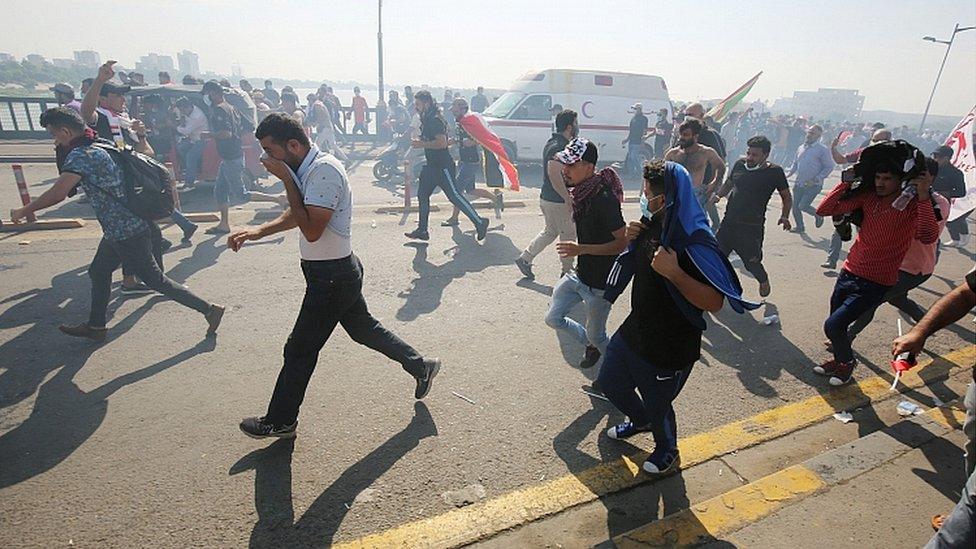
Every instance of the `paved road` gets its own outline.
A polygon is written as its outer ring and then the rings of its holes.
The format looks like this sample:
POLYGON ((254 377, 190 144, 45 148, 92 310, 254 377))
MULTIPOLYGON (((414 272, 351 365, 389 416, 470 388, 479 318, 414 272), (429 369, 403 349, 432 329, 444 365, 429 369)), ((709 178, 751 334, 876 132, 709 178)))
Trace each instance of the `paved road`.
MULTIPOLYGON (((424 404, 412 401, 412 380, 395 365, 337 332, 324 350, 302 411, 299 439, 267 444, 246 438, 236 428, 241 416, 262 414, 280 365, 283 343, 298 311, 302 290, 295 233, 228 252, 220 239, 201 236, 165 255, 170 275, 229 308, 216 341, 205 341, 203 319, 160 297, 114 298, 109 339, 100 347, 60 336, 56 325, 84 319, 89 301, 85 268, 98 242, 97 224, 70 231, 0 236, 0 464, 0 545, 136 546, 149 542, 165 547, 310 544, 348 540, 452 509, 464 488, 488 498, 586 468, 633 450, 606 444, 599 433, 621 417, 606 404, 588 399, 579 389, 596 373, 576 368, 582 349, 541 322, 559 266, 552 249, 538 259, 537 282, 522 281, 511 262, 542 225, 536 208, 510 209, 482 244, 465 224, 460 232, 435 225, 448 214, 438 212, 429 245, 405 244, 400 216, 374 214, 375 206, 400 200, 367 180, 365 167, 353 180, 357 202, 353 245, 366 267, 365 295, 375 316, 424 353, 444 358, 444 370, 424 404)), ((804 238, 772 228, 778 212, 772 209, 765 253, 774 289, 767 309, 778 311, 782 326, 762 326, 763 309, 742 317, 726 310, 711 318, 703 347, 705 353, 677 404, 682 437, 700 433, 813 394, 824 382, 810 370, 823 356, 821 326, 835 274, 818 268, 830 235, 825 227, 804 238)), ((855 345, 866 365, 857 371, 859 379, 883 371, 897 315, 886 306, 855 345)), ((973 254, 946 249, 937 274, 914 295, 926 307, 951 288, 973 264, 973 254)), ((934 337, 929 350, 941 354, 973 342, 969 320, 934 337)), ((629 306, 621 299, 608 322, 612 330, 624 319, 629 306)), ((233 214, 240 225, 251 220, 250 206, 233 214)), ((747 294, 756 297, 756 284, 743 273, 747 294)), ((626 204, 626 218, 635 218, 637 206, 626 204)), ((178 231, 170 226, 164 233, 178 241, 178 231)))

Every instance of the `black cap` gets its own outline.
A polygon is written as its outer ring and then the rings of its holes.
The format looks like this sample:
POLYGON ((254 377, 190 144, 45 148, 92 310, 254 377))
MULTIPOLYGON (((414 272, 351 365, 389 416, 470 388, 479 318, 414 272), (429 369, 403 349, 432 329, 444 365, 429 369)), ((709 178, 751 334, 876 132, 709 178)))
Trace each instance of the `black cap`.
POLYGON ((932 156, 946 157, 951 158, 954 154, 954 150, 948 146, 945 145, 937 147, 932 153, 932 156))
POLYGON ((218 91, 223 93, 223 88, 220 83, 216 80, 208 80, 203 86, 201 93, 205 94, 214 91, 218 91))
POLYGON ((131 90, 131 87, 127 85, 123 85, 112 82, 105 82, 102 87, 99 95, 103 97, 112 94, 123 95, 127 93, 131 90))

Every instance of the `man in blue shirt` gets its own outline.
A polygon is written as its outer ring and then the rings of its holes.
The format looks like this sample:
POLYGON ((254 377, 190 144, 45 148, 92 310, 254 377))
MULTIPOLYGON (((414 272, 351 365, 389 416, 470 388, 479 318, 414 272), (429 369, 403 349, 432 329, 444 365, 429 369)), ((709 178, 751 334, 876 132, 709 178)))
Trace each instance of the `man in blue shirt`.
POLYGON ((805 142, 798 147, 795 161, 787 174, 787 178, 797 175, 794 185, 792 210, 795 221, 796 231, 801 233, 805 231, 803 212, 813 215, 818 229, 823 223, 823 218, 816 215, 812 203, 822 190, 825 178, 829 175, 835 166, 829 149, 819 141, 824 131, 820 125, 814 124, 807 129, 805 142))
POLYGON ((104 234, 88 271, 92 284, 91 292, 92 300, 89 322, 78 325, 61 325, 60 330, 68 335, 102 341, 106 335, 106 314, 113 272, 123 265, 152 289, 204 315, 208 324, 207 336, 215 335, 224 311, 224 307, 206 302, 184 286, 168 278, 162 271, 161 234, 156 223, 140 218, 126 207, 122 170, 105 150, 97 146, 91 133, 86 131, 85 122, 78 113, 67 107, 50 108, 41 115, 40 123, 52 136, 55 142, 66 154, 59 166, 60 176, 53 186, 25 207, 10 211, 14 224, 32 213, 62 202, 79 183, 91 199, 91 203, 104 234))

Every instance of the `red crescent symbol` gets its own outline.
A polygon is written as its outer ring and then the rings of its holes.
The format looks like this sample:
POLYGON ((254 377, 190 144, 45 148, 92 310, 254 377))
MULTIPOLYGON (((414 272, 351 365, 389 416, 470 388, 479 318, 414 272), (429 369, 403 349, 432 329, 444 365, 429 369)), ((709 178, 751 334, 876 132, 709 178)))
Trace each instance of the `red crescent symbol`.
POLYGON ((592 105, 593 101, 585 101, 581 106, 581 113, 587 118, 592 118, 592 116, 588 114, 586 110, 588 106, 588 105, 592 105))

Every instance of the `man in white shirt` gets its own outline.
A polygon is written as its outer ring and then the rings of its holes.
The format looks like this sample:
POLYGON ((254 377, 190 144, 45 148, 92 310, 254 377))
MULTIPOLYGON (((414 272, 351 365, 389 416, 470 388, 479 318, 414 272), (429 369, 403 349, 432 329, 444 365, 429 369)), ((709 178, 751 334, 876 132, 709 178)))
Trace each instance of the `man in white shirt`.
POLYGON ((177 144, 177 149, 184 171, 184 185, 188 188, 193 187, 200 171, 205 142, 201 137, 202 133, 209 131, 209 125, 206 116, 200 108, 195 105, 185 96, 177 100, 176 105, 183 117, 183 121, 176 129, 182 140, 177 144))
POLYGON ((244 418, 239 429, 252 438, 292 438, 296 433, 298 412, 320 351, 337 325, 341 324, 353 340, 382 353, 400 364, 416 380, 415 399, 425 398, 441 363, 436 359, 425 359, 413 348, 383 327, 369 312, 362 294, 362 264, 351 250, 352 194, 344 167, 338 159, 312 145, 298 120, 283 113, 272 113, 260 123, 255 133, 267 155, 262 161, 268 171, 283 181, 290 206, 280 217, 259 227, 235 231, 228 238, 228 247, 237 252, 245 242, 298 227, 300 232, 301 267, 306 280, 306 292, 298 318, 284 348, 284 362, 265 416, 244 418))

